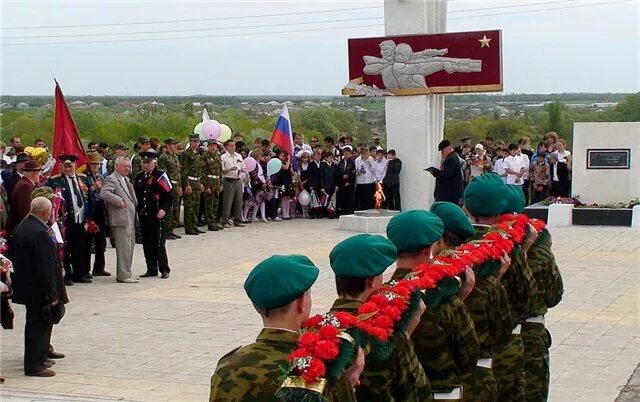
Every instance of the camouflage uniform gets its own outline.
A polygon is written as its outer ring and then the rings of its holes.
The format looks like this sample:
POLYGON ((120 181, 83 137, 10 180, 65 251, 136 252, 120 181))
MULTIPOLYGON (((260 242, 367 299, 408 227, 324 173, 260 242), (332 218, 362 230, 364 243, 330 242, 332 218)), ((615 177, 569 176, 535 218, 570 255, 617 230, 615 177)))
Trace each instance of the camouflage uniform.
MULTIPOLYGON (((527 401, 536 402, 547 400, 550 377, 549 347, 551 346, 551 336, 543 323, 537 322, 524 322, 522 328, 522 334, 525 356, 525 370, 526 384, 525 393, 527 401)), ((529 250, 527 254, 528 264, 538 285, 538 293, 532 296, 531 316, 544 315, 548 309, 558 304, 562 297, 563 289, 562 278, 550 247, 550 239, 547 233, 543 233, 535 244, 529 250)))
MULTIPOLYGON (((296 342, 299 334, 295 332, 264 327, 258 336, 255 343, 236 349, 221 358, 211 379, 210 402, 261 402, 278 401, 274 394, 284 380, 286 373, 283 368, 288 366, 288 356, 297 346, 296 342)), ((329 381, 325 390, 325 395, 329 402, 338 401, 355 402, 355 395, 346 378, 342 377, 337 380, 329 381)))
POLYGON ((211 152, 207 151, 202 154, 202 162, 203 166, 202 175, 202 183, 205 189, 211 189, 211 193, 204 193, 205 220, 209 230, 218 230, 217 214, 221 180, 221 172, 222 168, 221 164, 220 155, 218 151, 211 152))
MULTIPOLYGON (((473 321, 479 344, 481 359, 493 358, 497 355, 499 350, 503 349, 511 337, 512 325, 512 316, 507 296, 503 286, 497 278, 492 275, 481 277, 476 272, 476 284, 472 292, 465 301, 466 306, 473 321)), ((496 364, 495 358, 492 363, 493 367, 491 369, 477 365, 472 374, 463 376, 463 385, 464 389, 463 400, 468 401, 489 402, 498 400, 498 389, 496 377, 494 372, 496 364)), ((486 231, 483 226, 476 226, 476 238, 480 238, 486 231)))
MULTIPOLYGON (((466 308, 460 299, 454 296, 450 300, 446 300, 433 310, 428 308, 423 315, 419 324, 411 336, 416 354, 425 371, 427 377, 433 390, 448 389, 462 386, 460 376, 473 372, 478 358, 478 342, 473 323, 466 308)), ((392 276, 392 280, 402 279, 412 271, 409 269, 397 268, 392 276)))
POLYGON ((142 159, 139 155, 138 153, 135 153, 131 161, 131 168, 130 179, 133 183, 135 180, 135 178, 140 171, 142 171, 142 159))
POLYGON ((180 165, 179 157, 175 154, 164 152, 158 159, 158 167, 163 170, 165 170, 171 182, 173 195, 172 208, 168 211, 163 220, 163 227, 164 233, 171 233, 178 225, 182 192, 180 165))
POLYGON ((180 158, 181 166, 181 177, 183 191, 190 184, 192 191, 191 195, 184 193, 184 222, 185 232, 196 231, 197 227, 197 215, 199 208, 201 190, 201 185, 200 178, 202 177, 201 168, 200 153, 189 148, 182 153, 180 158))
MULTIPOLYGON (((386 360, 376 361, 370 358, 366 358, 365 367, 360 378, 360 386, 356 388, 356 397, 359 402, 375 402, 398 401, 406 402, 423 401, 433 401, 430 385, 413 349, 413 344, 405 330, 393 335, 394 348, 391 354, 386 360)), ((337 299, 333 305, 330 311, 341 311, 355 313, 362 303, 353 300, 337 299)))

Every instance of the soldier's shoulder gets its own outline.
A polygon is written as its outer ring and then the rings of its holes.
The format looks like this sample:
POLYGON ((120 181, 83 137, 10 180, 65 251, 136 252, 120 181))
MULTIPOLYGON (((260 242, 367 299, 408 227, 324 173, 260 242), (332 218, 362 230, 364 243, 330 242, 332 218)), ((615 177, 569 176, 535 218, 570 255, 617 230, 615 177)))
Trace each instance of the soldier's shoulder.
POLYGON ((82 173, 78 173, 76 174, 80 177, 86 178, 87 176, 86 174, 82 173))

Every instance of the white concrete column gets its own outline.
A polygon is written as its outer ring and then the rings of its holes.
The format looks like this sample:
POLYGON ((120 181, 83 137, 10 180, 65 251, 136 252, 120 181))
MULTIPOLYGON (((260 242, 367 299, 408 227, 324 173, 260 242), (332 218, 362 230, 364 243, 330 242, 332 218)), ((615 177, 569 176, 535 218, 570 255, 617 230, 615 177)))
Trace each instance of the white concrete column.
POLYGON ((632 212, 632 222, 631 227, 636 228, 640 229, 640 205, 637 205, 633 207, 632 212))
POLYGON ((550 204, 548 210, 547 227, 561 227, 572 226, 572 217, 574 206, 573 204, 550 204))
MULTIPOLYGON (((440 158, 437 146, 443 137, 444 125, 444 95, 418 95, 416 96, 393 96, 385 98, 385 105, 387 140, 387 149, 395 149, 403 164, 400 178, 402 210, 428 209, 433 201, 435 178, 421 169, 430 161, 438 163, 440 158)), ((385 0, 385 32, 386 36, 442 33, 446 31, 447 7, 447 0, 385 0)))

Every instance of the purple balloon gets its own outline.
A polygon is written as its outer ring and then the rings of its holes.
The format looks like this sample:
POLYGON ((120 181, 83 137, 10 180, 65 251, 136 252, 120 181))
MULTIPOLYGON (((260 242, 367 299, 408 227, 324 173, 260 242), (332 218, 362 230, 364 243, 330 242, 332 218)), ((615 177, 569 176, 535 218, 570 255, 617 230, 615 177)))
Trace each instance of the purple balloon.
POLYGON ((219 122, 215 120, 208 120, 203 122, 202 131, 204 137, 208 140, 215 140, 219 138, 222 132, 222 128, 219 122))
POLYGON ((255 169, 257 165, 257 161, 252 157, 249 156, 244 160, 246 169, 247 172, 251 172, 255 169))

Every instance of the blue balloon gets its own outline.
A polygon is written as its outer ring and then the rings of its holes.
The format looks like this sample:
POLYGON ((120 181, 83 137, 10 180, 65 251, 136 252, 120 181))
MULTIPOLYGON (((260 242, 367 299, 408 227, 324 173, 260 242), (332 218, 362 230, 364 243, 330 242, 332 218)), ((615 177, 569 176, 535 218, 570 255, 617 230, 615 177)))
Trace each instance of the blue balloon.
POLYGON ((269 176, 273 175, 277 173, 281 170, 282 166, 282 163, 280 159, 276 158, 271 158, 267 164, 267 176, 269 176))

